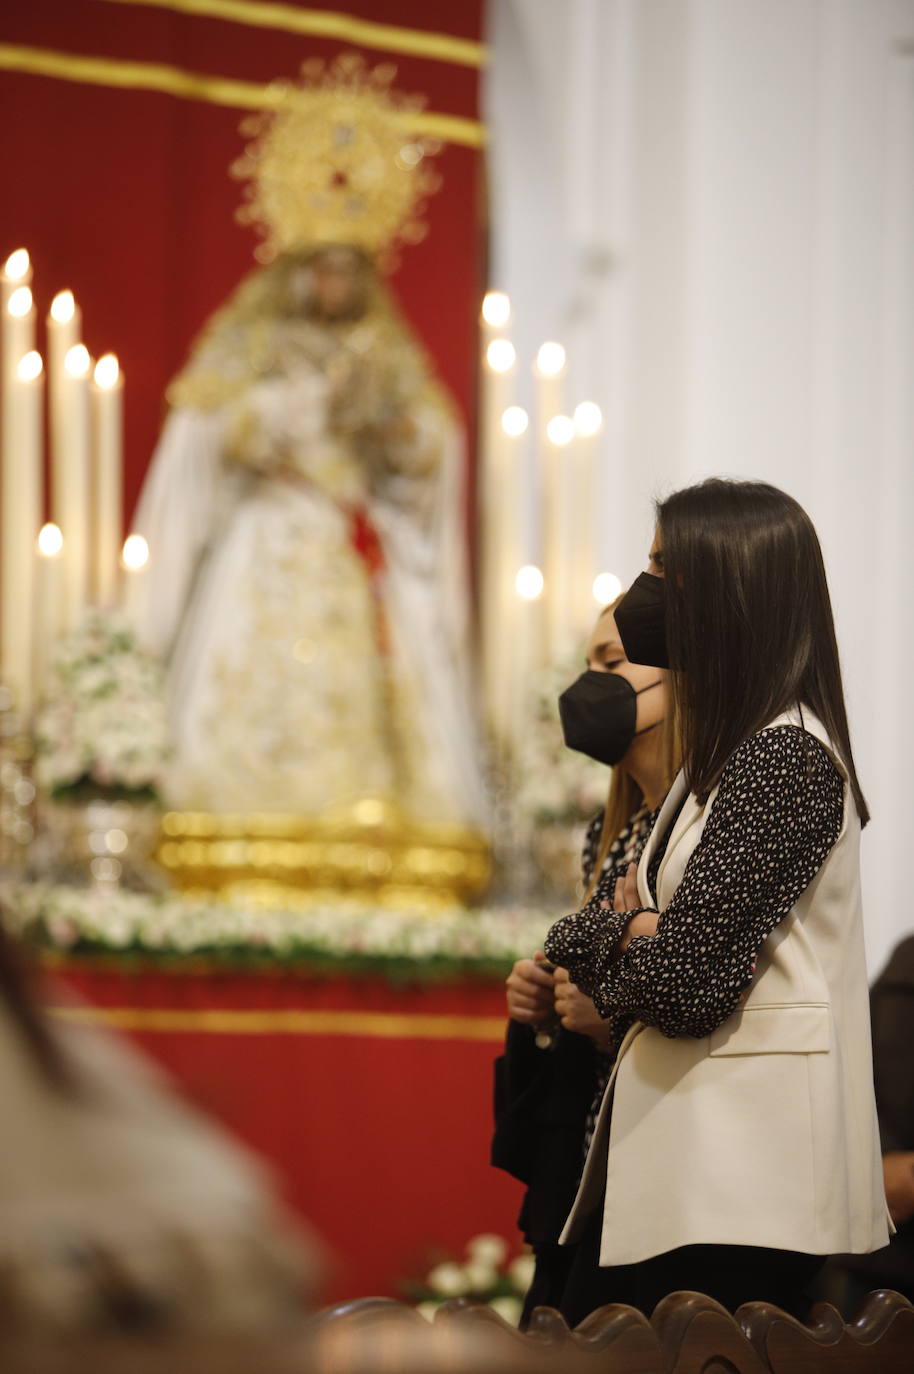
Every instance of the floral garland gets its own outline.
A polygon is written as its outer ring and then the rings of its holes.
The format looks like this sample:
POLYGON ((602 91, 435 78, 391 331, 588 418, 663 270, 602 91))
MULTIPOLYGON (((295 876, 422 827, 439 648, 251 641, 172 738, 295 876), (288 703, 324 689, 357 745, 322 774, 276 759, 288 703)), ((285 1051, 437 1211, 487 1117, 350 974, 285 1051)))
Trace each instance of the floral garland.
POLYGON ((249 907, 163 895, 90 889, 38 883, 7 886, 0 894, 6 922, 12 932, 30 944, 63 954, 114 957, 122 961, 163 964, 188 970, 201 962, 231 968, 293 966, 324 974, 382 976, 393 982, 442 980, 465 976, 503 978, 513 961, 537 949, 556 914, 519 908, 448 909, 431 913, 369 905, 361 900, 329 894, 298 910, 249 907))
POLYGON ((94 796, 154 800, 159 795, 170 749, 162 668, 139 649, 132 628, 121 615, 108 611, 90 610, 72 633, 60 640, 52 658, 45 696, 35 724, 36 782, 56 799, 82 799, 94 796))

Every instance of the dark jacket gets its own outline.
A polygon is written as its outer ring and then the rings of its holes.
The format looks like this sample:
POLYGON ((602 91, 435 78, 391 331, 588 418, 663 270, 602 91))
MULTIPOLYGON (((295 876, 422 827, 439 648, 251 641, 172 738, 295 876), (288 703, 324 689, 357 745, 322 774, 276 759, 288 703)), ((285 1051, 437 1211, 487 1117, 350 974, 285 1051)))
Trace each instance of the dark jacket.
POLYGON ((510 1020, 506 1034, 505 1052, 495 1063, 495 1127, 491 1155, 492 1163, 527 1185, 518 1223, 530 1245, 539 1245, 556 1241, 572 1204, 583 1165, 583 1139, 588 1111, 594 1098, 599 1070, 599 1056, 590 1038, 559 1028, 549 1049, 536 1047, 534 1029, 510 1020))
MULTIPOLYGON (((896 947, 888 963, 871 989, 871 1011, 876 1099, 883 1151, 914 1151, 914 936, 909 936, 896 947)), ((901 1224, 888 1246, 872 1254, 841 1257, 839 1263, 858 1277, 867 1288, 886 1287, 895 1289, 914 1301, 914 1222, 913 1218, 901 1224)))

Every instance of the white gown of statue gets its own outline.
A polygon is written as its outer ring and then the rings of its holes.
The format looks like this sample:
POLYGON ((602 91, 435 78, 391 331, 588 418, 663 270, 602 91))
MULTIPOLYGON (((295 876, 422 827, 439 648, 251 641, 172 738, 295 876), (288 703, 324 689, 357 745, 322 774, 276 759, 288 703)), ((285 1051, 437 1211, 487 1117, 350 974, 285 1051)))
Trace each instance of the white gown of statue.
POLYGON ((133 525, 150 543, 151 560, 133 604, 143 644, 168 659, 175 754, 166 800, 177 808, 223 812, 283 812, 309 816, 368 795, 392 799, 415 821, 482 827, 485 811, 467 660, 468 609, 463 528, 462 445, 450 408, 428 375, 418 348, 375 286, 366 314, 357 321, 327 326, 288 312, 283 305, 289 266, 281 262, 252 276, 210 326, 173 391, 175 402, 151 465, 133 525))

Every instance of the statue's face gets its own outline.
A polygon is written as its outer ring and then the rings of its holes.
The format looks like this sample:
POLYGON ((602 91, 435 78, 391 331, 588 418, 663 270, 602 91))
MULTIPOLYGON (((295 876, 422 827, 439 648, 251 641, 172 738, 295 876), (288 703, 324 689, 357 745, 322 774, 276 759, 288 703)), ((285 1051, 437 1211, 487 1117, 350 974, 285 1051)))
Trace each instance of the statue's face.
POLYGON ((310 278, 309 311, 314 317, 327 320, 359 318, 365 310, 370 267, 365 258, 355 250, 343 247, 332 247, 316 253, 308 264, 310 278))

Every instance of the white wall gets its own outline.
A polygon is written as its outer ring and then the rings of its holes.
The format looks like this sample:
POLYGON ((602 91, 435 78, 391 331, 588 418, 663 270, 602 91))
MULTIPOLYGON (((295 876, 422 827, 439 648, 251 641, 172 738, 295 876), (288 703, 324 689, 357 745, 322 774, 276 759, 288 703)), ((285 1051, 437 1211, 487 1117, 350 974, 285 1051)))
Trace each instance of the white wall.
POLYGON ((913 619, 907 593, 914 520, 914 0, 537 0, 489 0, 494 60, 486 91, 492 132, 493 285, 509 292, 515 308, 514 342, 527 359, 543 339, 557 336, 570 351, 572 401, 590 394, 608 417, 595 531, 602 566, 629 580, 643 564, 654 496, 711 473, 763 478, 790 490, 811 511, 825 547, 838 622, 858 765, 875 816, 864 842, 869 954, 875 972, 900 934, 914 928, 914 905, 902 881, 914 748, 906 708, 914 683, 913 619))

